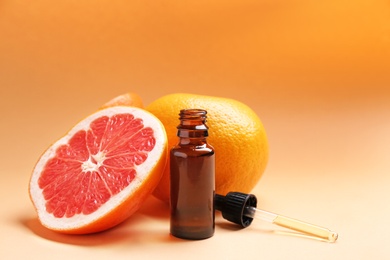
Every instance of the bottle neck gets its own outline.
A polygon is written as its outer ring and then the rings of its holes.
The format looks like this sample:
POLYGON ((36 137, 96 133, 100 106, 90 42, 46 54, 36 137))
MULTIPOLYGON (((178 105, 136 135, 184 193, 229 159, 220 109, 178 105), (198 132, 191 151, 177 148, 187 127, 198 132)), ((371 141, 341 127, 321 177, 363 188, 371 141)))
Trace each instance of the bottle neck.
MULTIPOLYGON (((178 131, 177 130, 177 135, 180 139, 190 139, 193 141, 197 141, 192 139, 197 139, 202 140, 205 142, 208 135, 208 128, 206 124, 207 112, 206 110, 196 109, 185 109, 180 111, 180 123, 177 127, 178 131)), ((185 142, 189 142, 188 140, 185 142)))

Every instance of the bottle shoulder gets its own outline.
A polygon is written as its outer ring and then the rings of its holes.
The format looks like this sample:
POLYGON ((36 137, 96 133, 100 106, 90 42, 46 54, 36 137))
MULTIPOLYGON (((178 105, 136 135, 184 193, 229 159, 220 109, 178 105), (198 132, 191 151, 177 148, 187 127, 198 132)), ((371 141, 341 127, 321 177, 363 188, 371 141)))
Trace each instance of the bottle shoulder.
POLYGON ((213 156, 215 153, 213 147, 207 144, 199 145, 179 145, 179 144, 171 148, 171 155, 181 157, 183 157, 183 155, 196 157, 199 156, 213 156))

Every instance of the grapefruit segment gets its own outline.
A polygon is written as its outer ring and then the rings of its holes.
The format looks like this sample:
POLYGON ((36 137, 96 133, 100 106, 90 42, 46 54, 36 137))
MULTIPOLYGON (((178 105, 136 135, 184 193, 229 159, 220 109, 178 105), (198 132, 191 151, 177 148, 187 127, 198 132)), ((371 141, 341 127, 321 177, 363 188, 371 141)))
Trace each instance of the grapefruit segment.
POLYGON ((34 168, 30 182, 30 196, 37 211, 39 219, 43 225, 51 229, 66 233, 89 233, 105 230, 123 221, 140 207, 142 203, 158 184, 162 176, 167 158, 167 137, 163 126, 159 120, 147 111, 134 107, 117 106, 103 109, 85 119, 78 124, 65 136, 52 145, 41 157, 34 168))

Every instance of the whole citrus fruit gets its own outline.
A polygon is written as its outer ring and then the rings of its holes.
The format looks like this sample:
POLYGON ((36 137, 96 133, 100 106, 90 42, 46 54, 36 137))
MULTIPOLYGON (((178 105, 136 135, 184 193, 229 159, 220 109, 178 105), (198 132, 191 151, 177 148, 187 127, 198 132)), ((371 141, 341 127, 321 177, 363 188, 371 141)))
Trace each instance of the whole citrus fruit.
POLYGON ((103 109, 91 115, 77 124, 63 137, 56 142, 41 156, 34 169, 29 183, 29 194, 38 214, 39 219, 43 225, 50 229, 64 233, 83 234, 101 231, 117 225, 136 211, 153 191, 159 182, 168 156, 167 139, 164 127, 158 119, 148 111, 134 107, 116 106, 109 108, 103 109))
MULTIPOLYGON (((165 127, 168 138, 168 144, 171 149, 178 141, 177 135, 178 115, 181 109, 194 108, 205 109, 208 113, 207 124, 209 127, 209 133, 208 142, 214 147, 216 155, 216 193, 223 195, 230 191, 250 192, 259 181, 266 167, 268 160, 268 143, 265 130, 261 121, 254 111, 244 104, 236 100, 224 98, 190 94, 177 93, 164 96, 154 101, 145 108, 159 118, 165 127)), ((153 194, 158 198, 167 202, 169 201, 169 162, 168 162, 162 179, 153 194)))
POLYGON ((118 106, 131 106, 136 107, 143 108, 143 102, 141 97, 137 94, 133 92, 129 92, 122 95, 120 95, 110 100, 104 104, 101 108, 101 109, 109 107, 118 106))

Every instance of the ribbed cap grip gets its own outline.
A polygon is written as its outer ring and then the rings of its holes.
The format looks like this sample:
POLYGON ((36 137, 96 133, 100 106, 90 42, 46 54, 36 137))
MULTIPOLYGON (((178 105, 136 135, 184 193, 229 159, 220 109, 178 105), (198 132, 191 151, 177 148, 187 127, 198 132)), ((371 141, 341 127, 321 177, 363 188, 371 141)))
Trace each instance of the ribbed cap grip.
POLYGON ((257 205, 257 200, 256 196, 252 194, 248 194, 237 192, 230 192, 225 196, 216 194, 214 204, 215 202, 215 209, 221 211, 223 218, 234 223, 241 225, 242 227, 246 227, 250 225, 253 219, 254 218, 244 216, 244 211, 245 207, 249 206, 256 207, 257 205))

